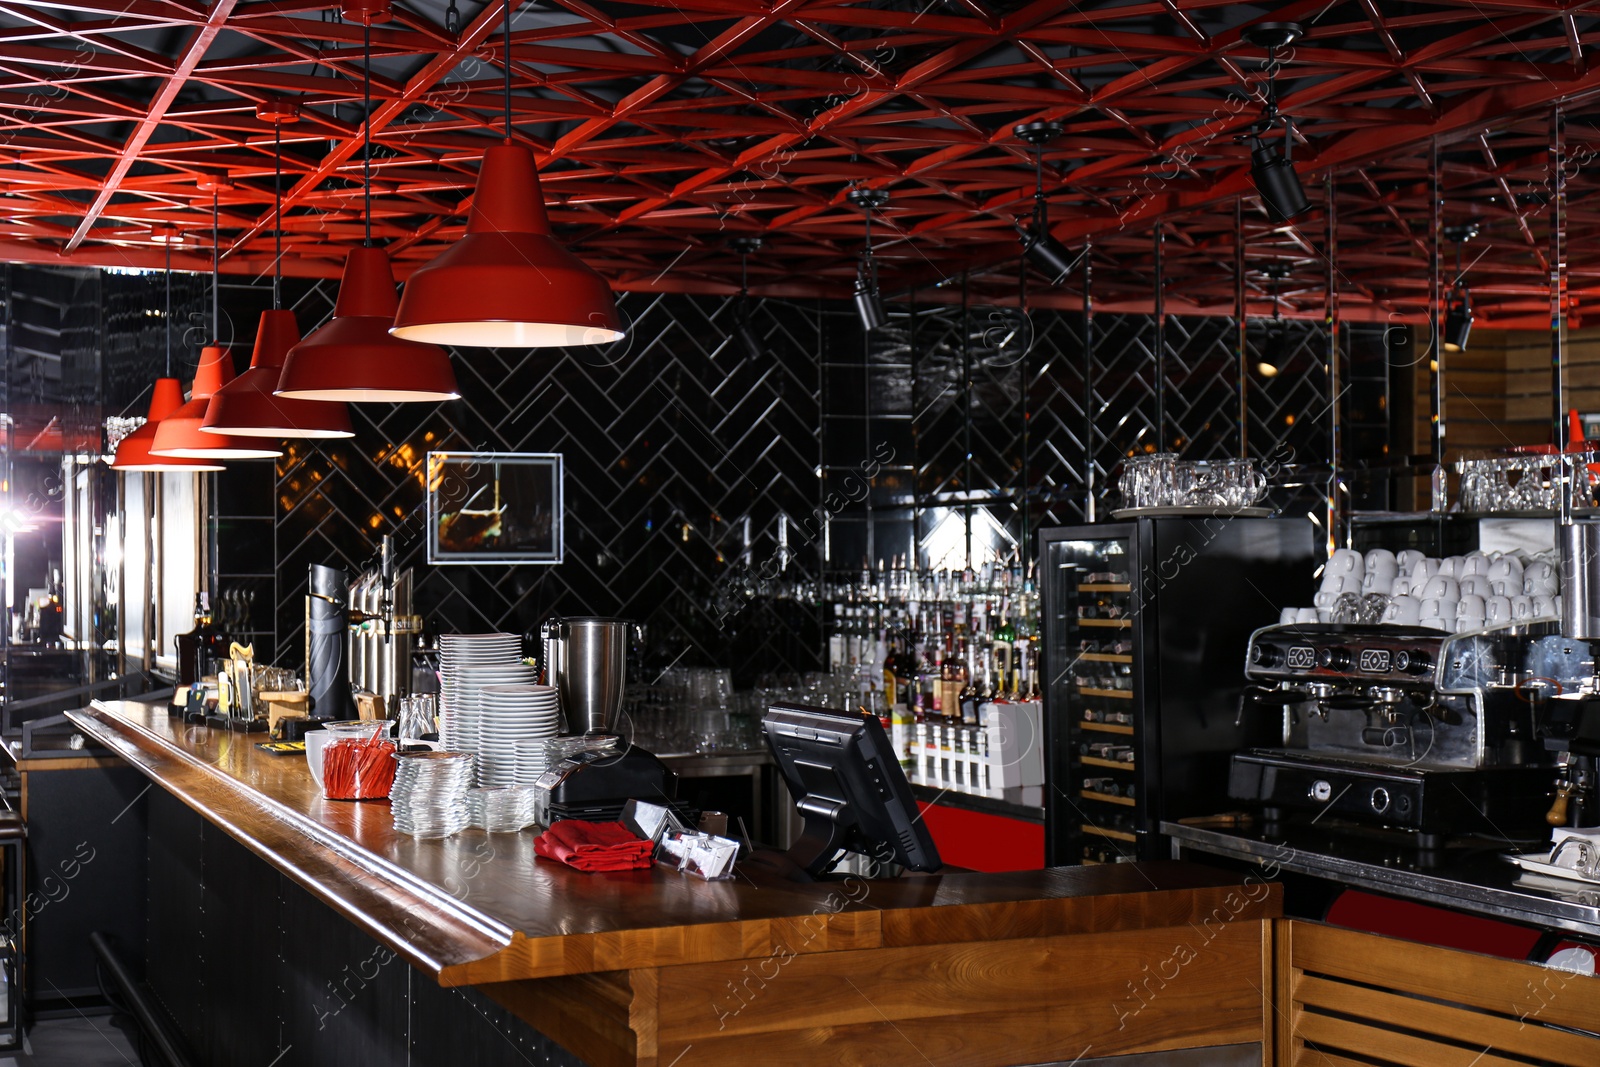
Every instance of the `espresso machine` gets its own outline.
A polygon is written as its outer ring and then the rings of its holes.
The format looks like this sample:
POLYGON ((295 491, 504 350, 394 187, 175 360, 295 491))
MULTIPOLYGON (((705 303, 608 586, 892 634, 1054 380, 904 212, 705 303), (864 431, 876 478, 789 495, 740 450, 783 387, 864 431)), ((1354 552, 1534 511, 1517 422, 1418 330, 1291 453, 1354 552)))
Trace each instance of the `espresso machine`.
POLYGON ((616 730, 625 693, 627 636, 630 624, 622 619, 595 617, 549 618, 540 628, 546 684, 557 688, 567 732, 582 735, 573 752, 547 770, 536 783, 536 814, 541 825, 571 817, 597 821, 618 821, 628 800, 637 799, 671 808, 686 822, 694 822, 676 804, 678 776, 655 755, 631 743, 616 730))
POLYGON ((1249 641, 1245 673, 1251 684, 1241 699, 1240 715, 1281 717, 1281 747, 1249 749, 1233 755, 1228 795, 1260 805, 1264 820, 1272 825, 1298 810, 1343 821, 1410 831, 1418 848, 1440 848, 1448 839, 1469 835, 1521 841, 1545 834, 1557 755, 1543 743, 1550 727, 1540 699, 1550 672, 1561 655, 1545 639, 1562 643, 1557 622, 1547 620, 1455 634, 1396 625, 1280 624, 1257 630, 1249 641))

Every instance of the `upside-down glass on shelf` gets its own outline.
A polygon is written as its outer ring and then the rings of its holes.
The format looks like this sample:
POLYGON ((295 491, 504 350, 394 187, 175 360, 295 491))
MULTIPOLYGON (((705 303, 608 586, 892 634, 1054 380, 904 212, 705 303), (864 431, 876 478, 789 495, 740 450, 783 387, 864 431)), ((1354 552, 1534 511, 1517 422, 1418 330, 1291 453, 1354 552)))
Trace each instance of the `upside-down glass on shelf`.
MULTIPOLYGON (((1463 458, 1457 461, 1460 510, 1469 513, 1507 513, 1552 511, 1558 506, 1562 475, 1560 455, 1534 449, 1530 447, 1502 454, 1463 458)), ((1587 506, 1592 497, 1592 487, 1579 493, 1580 506, 1587 506)))
POLYGON ((1252 459, 1235 458, 1206 461, 1180 461, 1170 452, 1130 456, 1125 460, 1119 485, 1124 508, 1142 508, 1165 507, 1242 509, 1257 504, 1265 494, 1267 484, 1264 474, 1256 470, 1252 459))
POLYGON ((330 722, 323 727, 333 736, 324 747, 322 759, 322 785, 325 798, 337 800, 371 800, 388 798, 395 774, 395 744, 384 736, 391 724, 386 720, 330 722))

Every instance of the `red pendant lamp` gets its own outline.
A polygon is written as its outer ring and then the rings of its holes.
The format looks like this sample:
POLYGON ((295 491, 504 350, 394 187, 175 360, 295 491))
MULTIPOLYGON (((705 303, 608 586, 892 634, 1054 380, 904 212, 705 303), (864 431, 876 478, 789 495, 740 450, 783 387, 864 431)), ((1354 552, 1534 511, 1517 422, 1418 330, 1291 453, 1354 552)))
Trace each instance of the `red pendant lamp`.
POLYGON ((180 380, 163 376, 155 381, 147 421, 118 444, 111 466, 114 470, 136 472, 195 472, 218 471, 225 469, 220 463, 155 456, 152 452, 159 425, 181 408, 184 402, 180 380))
POLYGON ((154 383, 151 401, 146 422, 119 442, 110 465, 114 470, 134 472, 197 472, 218 471, 226 469, 219 463, 154 456, 151 451, 159 424, 179 409, 184 403, 180 380, 170 376, 172 360, 171 294, 171 247, 177 240, 167 239, 166 246, 165 299, 166 360, 168 376, 159 378, 154 383))
POLYGON ((221 345, 209 345, 203 349, 191 391, 190 400, 161 422, 157 430, 151 451, 153 455, 195 459, 231 460, 276 458, 283 453, 268 442, 242 437, 225 436, 204 430, 201 425, 215 393, 233 379, 232 359, 221 345))
POLYGON ((380 248, 362 247, 349 252, 333 318, 289 351, 276 391, 278 397, 304 400, 382 402, 438 402, 459 397, 448 354, 438 346, 402 340, 390 334, 398 303, 389 255, 380 248))
MULTIPOLYGON (((188 402, 160 422, 151 449, 152 455, 193 459, 230 460, 277 458, 283 453, 265 442, 246 438, 228 437, 203 431, 201 425, 213 394, 233 378, 233 363, 225 348, 218 342, 203 348, 188 402)), ((219 274, 218 183, 211 186, 213 205, 213 240, 212 305, 213 337, 220 335, 219 274)))
POLYGON ((391 333, 400 338, 428 343, 478 347, 552 347, 606 344, 626 335, 608 282, 552 238, 532 151, 512 141, 510 93, 511 73, 511 0, 505 0, 505 43, 502 63, 505 74, 505 143, 486 149, 464 237, 411 276, 405 287, 391 333))
POLYGON ((346 405, 274 396, 288 352, 301 340, 293 311, 276 308, 262 312, 249 370, 215 392, 202 425, 206 432, 251 438, 346 438, 354 436, 346 405))
POLYGON ((333 318, 289 351, 275 392, 277 396, 305 400, 365 402, 436 402, 459 397, 448 354, 441 347, 403 340, 390 334, 398 304, 391 262, 386 251, 372 246, 371 110, 371 23, 380 12, 347 9, 346 18, 353 14, 364 24, 364 160, 365 239, 362 247, 349 252, 333 318))
POLYGON ((354 436, 346 404, 274 396, 287 357, 301 338, 293 311, 281 308, 281 125, 283 120, 275 120, 275 255, 272 309, 262 312, 249 370, 221 388, 212 398, 202 426, 206 432, 253 438, 346 438, 354 436))

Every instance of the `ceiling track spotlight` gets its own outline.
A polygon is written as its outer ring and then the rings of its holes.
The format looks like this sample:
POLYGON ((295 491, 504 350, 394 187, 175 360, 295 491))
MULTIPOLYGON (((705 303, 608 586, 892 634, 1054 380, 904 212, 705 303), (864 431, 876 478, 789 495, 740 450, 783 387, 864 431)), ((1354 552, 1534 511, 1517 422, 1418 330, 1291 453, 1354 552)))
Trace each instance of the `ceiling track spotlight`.
POLYGON ((729 240, 729 247, 740 256, 741 268, 741 281, 738 304, 735 309, 733 323, 728 339, 735 342, 748 358, 755 360, 766 356, 768 347, 753 326, 753 310, 748 291, 748 258, 762 249, 764 241, 758 236, 740 236, 729 240))
POLYGON ((1288 349, 1287 333, 1280 316, 1279 284, 1291 274, 1291 267, 1288 263, 1274 263, 1265 265, 1263 272, 1271 283, 1270 291, 1273 310, 1272 318, 1260 349, 1260 357, 1256 369, 1262 378, 1275 378, 1287 363, 1288 349))
POLYGON ((1441 234, 1455 243, 1455 277, 1445 304, 1445 316, 1441 336, 1441 344, 1444 351, 1452 353, 1466 350, 1474 320, 1470 289, 1465 286, 1462 265, 1462 246, 1478 234, 1478 223, 1470 222, 1464 224, 1442 227, 1441 234))
POLYGON ((1239 140, 1252 143, 1251 177, 1271 220, 1277 222, 1289 221, 1302 214, 1310 207, 1292 160, 1294 130, 1292 118, 1279 114, 1276 87, 1277 52, 1304 35, 1303 27, 1291 22, 1262 22, 1246 28, 1241 35, 1247 41, 1267 52, 1267 78, 1266 101, 1261 115, 1239 140), (1264 138, 1281 122, 1284 128, 1281 154, 1276 144, 1264 138))
POLYGON ((864 331, 870 332, 887 325, 888 317, 881 298, 876 262, 873 254, 871 224, 873 211, 882 211, 889 201, 889 194, 885 191, 856 185, 846 195, 850 203, 863 211, 865 222, 865 244, 862 256, 858 264, 857 277, 853 298, 864 331))
POLYGON ((1040 121, 1016 125, 1013 134, 1031 147, 1034 157, 1036 184, 1031 225, 1024 225, 1020 219, 1013 222, 1021 241, 1023 254, 1052 285, 1059 285, 1078 265, 1085 253, 1073 254, 1049 234, 1047 205, 1042 182, 1042 158, 1045 147, 1065 130, 1061 123, 1054 121, 1040 121))

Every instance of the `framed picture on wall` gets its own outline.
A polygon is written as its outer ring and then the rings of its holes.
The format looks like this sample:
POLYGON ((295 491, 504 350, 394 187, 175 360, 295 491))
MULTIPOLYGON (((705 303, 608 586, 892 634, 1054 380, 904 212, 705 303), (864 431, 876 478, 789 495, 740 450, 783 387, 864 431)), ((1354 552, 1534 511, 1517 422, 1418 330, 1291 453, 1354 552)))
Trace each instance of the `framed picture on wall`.
POLYGON ((427 453, 427 557, 429 564, 559 564, 563 553, 563 456, 555 453, 431 452, 427 453))

